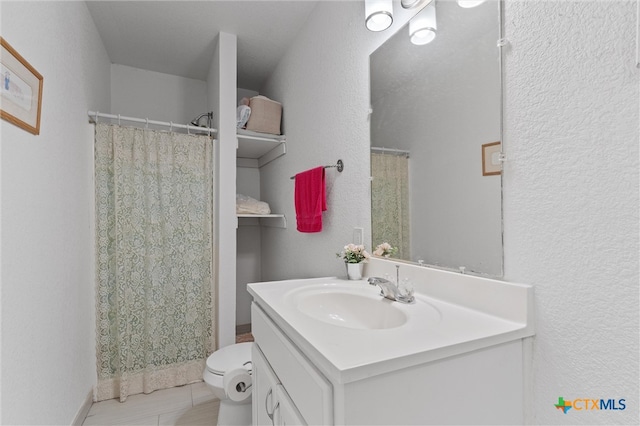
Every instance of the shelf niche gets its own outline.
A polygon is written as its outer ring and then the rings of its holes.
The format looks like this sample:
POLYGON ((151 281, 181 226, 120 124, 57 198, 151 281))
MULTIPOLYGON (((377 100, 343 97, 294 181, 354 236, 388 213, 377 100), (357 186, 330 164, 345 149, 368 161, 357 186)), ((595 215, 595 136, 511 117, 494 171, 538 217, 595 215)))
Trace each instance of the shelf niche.
MULTIPOLYGON (((273 135, 238 129, 237 134, 238 145, 237 150, 237 167, 254 168, 259 168, 286 154, 286 137, 283 135, 273 135)), ((287 224, 285 214, 269 214, 265 215, 247 214, 237 214, 238 222, 238 226, 261 226, 281 228, 286 228, 287 224)))
POLYGON ((238 129, 237 134, 238 143, 237 156, 237 167, 243 167, 260 168, 274 160, 286 154, 286 137, 283 135, 272 135, 254 132, 238 129))

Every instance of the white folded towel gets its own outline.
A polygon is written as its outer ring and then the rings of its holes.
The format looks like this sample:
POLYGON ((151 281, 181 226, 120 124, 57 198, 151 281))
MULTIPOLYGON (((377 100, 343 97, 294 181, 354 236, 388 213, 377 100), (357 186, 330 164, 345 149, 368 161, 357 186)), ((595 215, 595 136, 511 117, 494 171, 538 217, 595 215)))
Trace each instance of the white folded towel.
POLYGON ((251 197, 237 193, 236 198, 236 214, 270 214, 271 212, 269 204, 265 202, 259 201, 251 197))

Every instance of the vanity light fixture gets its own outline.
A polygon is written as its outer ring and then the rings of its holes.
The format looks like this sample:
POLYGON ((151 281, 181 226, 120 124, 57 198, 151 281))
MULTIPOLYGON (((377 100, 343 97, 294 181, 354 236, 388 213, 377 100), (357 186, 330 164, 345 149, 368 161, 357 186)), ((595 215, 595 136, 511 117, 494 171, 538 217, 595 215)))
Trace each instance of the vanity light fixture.
POLYGON ((415 16, 411 20, 409 24, 409 33, 411 42, 415 45, 424 45, 429 43, 435 39, 437 28, 435 2, 432 2, 423 9, 415 16))
POLYGON ((393 4, 392 0, 365 0, 365 24, 368 30, 377 32, 385 30, 390 27, 393 21, 392 8, 393 10, 393 4))
POLYGON ((467 8, 472 8, 478 6, 486 1, 487 0, 457 0, 457 2, 460 7, 467 8))
POLYGON ((403 8, 408 9, 410 9, 419 8, 434 0, 401 0, 401 4, 403 8))

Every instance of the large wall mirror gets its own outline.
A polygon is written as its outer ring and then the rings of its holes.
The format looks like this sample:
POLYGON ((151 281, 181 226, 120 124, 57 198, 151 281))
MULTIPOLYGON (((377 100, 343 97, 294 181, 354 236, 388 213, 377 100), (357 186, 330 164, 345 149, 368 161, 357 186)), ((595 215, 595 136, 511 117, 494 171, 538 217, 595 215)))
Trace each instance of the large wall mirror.
POLYGON ((410 42, 408 24, 370 55, 371 107, 372 245, 388 242, 399 250, 391 257, 444 268, 500 277, 503 271, 502 220, 502 188, 500 164, 502 108, 500 49, 497 45, 501 32, 500 1, 488 1, 474 8, 462 8, 454 1, 436 1, 437 37, 427 45, 415 45, 410 42))

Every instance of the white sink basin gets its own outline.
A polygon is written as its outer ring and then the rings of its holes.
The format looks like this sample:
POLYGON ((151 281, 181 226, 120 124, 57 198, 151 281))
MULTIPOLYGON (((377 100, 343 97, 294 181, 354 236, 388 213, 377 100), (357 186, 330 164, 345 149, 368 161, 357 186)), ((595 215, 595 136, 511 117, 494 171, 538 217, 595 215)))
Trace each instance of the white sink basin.
POLYGON ((408 318, 406 314, 398 306, 398 302, 394 302, 380 296, 378 288, 352 285, 348 286, 313 286, 292 290, 284 298, 300 312, 314 319, 337 326, 355 329, 364 329, 368 330, 396 328, 406 323, 408 318))
POLYGON ((333 325, 357 329, 386 329, 398 327, 407 322, 406 314, 393 305, 393 301, 379 297, 373 299, 367 295, 350 293, 342 291, 334 291, 332 292, 304 292, 298 297, 296 306, 298 310, 311 317, 333 325))

